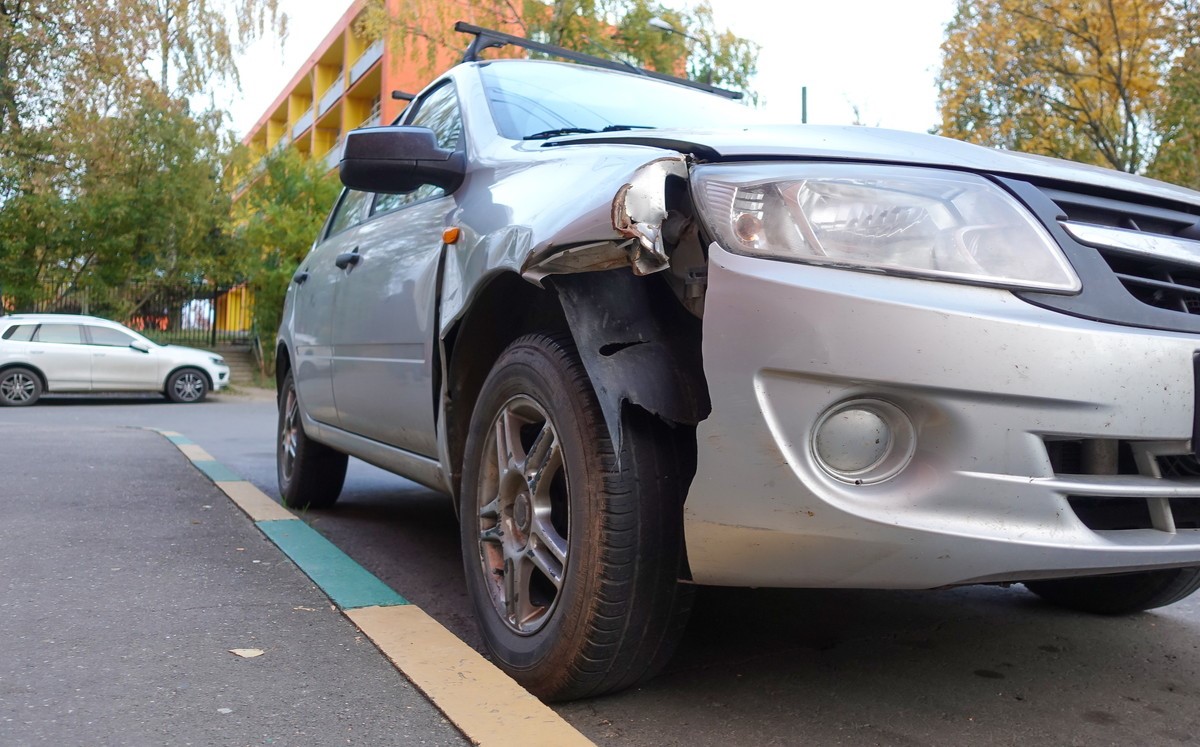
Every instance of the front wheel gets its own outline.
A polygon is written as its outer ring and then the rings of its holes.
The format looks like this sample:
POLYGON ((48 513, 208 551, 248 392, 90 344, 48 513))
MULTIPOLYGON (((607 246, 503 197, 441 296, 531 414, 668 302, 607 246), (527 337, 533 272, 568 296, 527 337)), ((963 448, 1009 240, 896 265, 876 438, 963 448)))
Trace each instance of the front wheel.
POLYGON ((197 369, 186 368, 173 372, 167 381, 165 391, 166 395, 172 402, 183 403, 194 403, 204 400, 209 390, 208 380, 205 374, 197 369))
POLYGON ((277 481, 283 504, 292 508, 310 508, 319 509, 331 507, 339 497, 343 486, 348 463, 347 455, 308 438, 303 429, 300 406, 292 373, 288 372, 284 379, 279 394, 277 453, 277 481))
POLYGON ((502 354, 482 388, 467 438, 461 506, 462 547, 467 581, 485 643, 497 664, 535 695, 552 701, 592 696, 625 688, 656 673, 671 655, 691 607, 692 589, 677 582, 682 556, 682 506, 684 491, 680 466, 680 439, 654 417, 633 408, 624 416, 619 460, 588 378, 569 340, 533 334, 516 341, 502 354))
POLYGON ((1200 587, 1200 567, 1191 567, 1111 575, 1024 582, 1027 589, 1048 602, 1062 607, 1096 614, 1115 615, 1129 614, 1165 606, 1184 599, 1200 587))
POLYGON ((41 381, 37 374, 28 369, 20 367, 13 367, 0 372, 0 405, 9 406, 30 406, 36 403, 42 394, 42 388, 41 381))

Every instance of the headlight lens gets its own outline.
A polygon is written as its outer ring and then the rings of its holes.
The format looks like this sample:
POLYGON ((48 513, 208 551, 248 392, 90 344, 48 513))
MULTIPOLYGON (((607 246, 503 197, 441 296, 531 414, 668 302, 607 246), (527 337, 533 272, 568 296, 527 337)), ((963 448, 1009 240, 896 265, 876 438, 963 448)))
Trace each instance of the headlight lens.
POLYGON ((210 356, 210 360, 213 364, 218 365, 225 365, 225 362, 222 356, 210 356))
POLYGON ((839 164, 727 164, 700 167, 695 170, 696 194, 705 223, 719 242, 729 251, 761 257, 1025 289, 1078 292, 1081 282, 1048 232, 1011 195, 983 177, 967 173, 919 168, 839 164))

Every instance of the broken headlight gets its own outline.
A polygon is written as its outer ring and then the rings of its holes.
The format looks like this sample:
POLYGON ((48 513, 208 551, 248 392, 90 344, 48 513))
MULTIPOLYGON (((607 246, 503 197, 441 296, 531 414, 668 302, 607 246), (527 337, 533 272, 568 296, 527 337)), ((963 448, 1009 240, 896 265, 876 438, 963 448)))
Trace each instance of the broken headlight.
POLYGON ((732 164, 699 167, 695 171, 695 195, 709 232, 729 251, 767 258, 832 265, 962 282, 1061 292, 1078 292, 1081 282, 1048 232, 1009 194, 989 180, 973 174, 921 168, 839 164, 732 164))

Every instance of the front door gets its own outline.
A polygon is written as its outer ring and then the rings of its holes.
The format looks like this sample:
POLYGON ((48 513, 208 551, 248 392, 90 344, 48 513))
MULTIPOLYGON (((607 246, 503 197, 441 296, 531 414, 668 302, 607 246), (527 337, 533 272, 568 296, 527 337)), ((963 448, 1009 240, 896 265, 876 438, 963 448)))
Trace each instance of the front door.
POLYGON ((153 351, 147 352, 130 347, 136 339, 125 332, 107 327, 89 325, 85 327, 89 340, 88 348, 91 352, 91 373, 92 387, 97 390, 148 390, 163 387, 165 372, 160 373, 160 359, 153 351))
MULTIPOLYGON (((342 427, 359 435, 429 457, 437 455, 434 414, 435 397, 433 371, 438 272, 448 215, 454 210, 455 200, 439 188, 428 185, 405 195, 380 195, 374 201, 369 219, 353 232, 361 259, 347 271, 338 288, 334 326, 335 345, 333 371, 334 394, 342 427)), ((461 149, 462 127, 453 84, 446 82, 415 102, 405 124, 432 128, 442 148, 461 149)))

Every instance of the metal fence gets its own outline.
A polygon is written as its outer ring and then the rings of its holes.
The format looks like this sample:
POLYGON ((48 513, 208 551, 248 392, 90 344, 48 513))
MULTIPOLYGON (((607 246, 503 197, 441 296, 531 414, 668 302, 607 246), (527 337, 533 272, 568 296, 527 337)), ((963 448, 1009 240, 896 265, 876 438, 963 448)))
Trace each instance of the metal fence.
POLYGON ((252 337, 254 297, 245 284, 228 287, 200 284, 179 286, 158 286, 132 285, 102 290, 88 289, 47 290, 29 302, 10 304, 6 310, 11 313, 29 312, 87 314, 117 321, 160 343, 216 346, 221 343, 248 343, 252 337))

